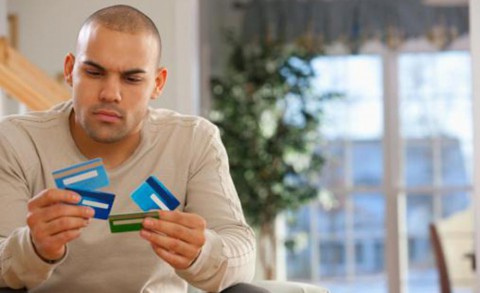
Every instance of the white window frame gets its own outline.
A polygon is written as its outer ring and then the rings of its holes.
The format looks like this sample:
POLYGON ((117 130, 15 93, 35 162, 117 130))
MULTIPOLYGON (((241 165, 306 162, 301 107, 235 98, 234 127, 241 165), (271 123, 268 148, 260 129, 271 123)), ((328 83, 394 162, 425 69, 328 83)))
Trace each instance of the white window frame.
MULTIPOLYGON (((440 52, 423 38, 406 42, 399 50, 390 50, 378 43, 372 43, 366 44, 359 54, 373 54, 378 55, 382 58, 383 66, 383 127, 384 185, 380 192, 384 193, 386 206, 385 210, 386 214, 385 254, 387 281, 386 292, 397 293, 408 292, 408 241, 406 224, 406 188, 404 184, 404 142, 401 136, 400 117, 400 108, 398 64, 400 54, 419 52, 440 52)), ((441 215, 441 197, 435 194, 440 192, 435 188, 421 188, 422 191, 426 191, 433 194, 434 215, 441 215)), ((463 37, 452 44, 447 50, 456 50, 469 51, 468 37, 463 37)), ((327 55, 349 55, 348 51, 337 44, 327 50, 327 55)), ((319 264, 315 261, 311 267, 313 281, 321 284, 322 280, 318 280, 319 264)), ((311 213, 310 225, 315 226, 314 204, 310 205, 311 213)), ((354 247, 347 247, 346 258, 351 260, 354 255, 353 251, 354 247)), ((351 209, 351 200, 348 199, 345 208, 348 222, 351 213, 347 210, 351 209)), ((346 275, 347 280, 354 276, 353 268, 348 265, 346 275)), ((318 245, 312 245, 312 256, 319 258, 318 245)), ((469 185, 453 189, 456 191, 473 191, 469 185)), ((344 192, 351 193, 353 185, 347 181, 347 188, 344 192)), ((313 233, 312 243, 318 244, 319 240, 317 234, 313 233)), ((435 150, 439 148, 433 148, 435 157, 439 155, 435 150)), ((379 192, 375 187, 368 191, 379 192)), ((480 161, 479 154, 475 161, 480 161)), ((480 245, 477 249, 477 256, 480 249, 480 245)), ((408 188, 409 193, 414 188, 408 188)), ((477 207, 480 211, 480 202, 477 207)), ((480 117, 480 104, 478 112, 480 117)), ((475 124, 480 125, 480 121, 475 124)))

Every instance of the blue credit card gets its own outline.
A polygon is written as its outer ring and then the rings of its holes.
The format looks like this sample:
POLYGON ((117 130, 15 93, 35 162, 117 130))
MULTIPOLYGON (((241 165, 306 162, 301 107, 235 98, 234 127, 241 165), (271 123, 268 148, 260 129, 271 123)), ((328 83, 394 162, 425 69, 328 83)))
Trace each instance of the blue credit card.
POLYGON ((180 203, 170 191, 154 176, 150 176, 147 180, 136 189, 131 195, 132 200, 144 211, 155 210, 161 209, 162 210, 174 210, 180 203))
POLYGON ((81 201, 77 205, 92 207, 95 211, 94 218, 101 219, 108 219, 115 198, 115 194, 110 193, 78 189, 74 188, 67 187, 66 189, 78 193, 81 197, 81 201))
POLYGON ((78 188, 84 190, 93 190, 110 185, 109 184, 109 179, 101 158, 97 158, 92 160, 71 166, 63 169, 57 170, 52 173, 56 184, 58 188, 63 189, 68 187, 73 188, 78 188))

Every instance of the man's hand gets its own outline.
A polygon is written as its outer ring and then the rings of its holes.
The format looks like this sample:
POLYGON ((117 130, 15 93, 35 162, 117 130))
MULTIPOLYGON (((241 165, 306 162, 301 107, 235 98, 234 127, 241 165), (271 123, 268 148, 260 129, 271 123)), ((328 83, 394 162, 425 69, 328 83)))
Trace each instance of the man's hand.
POLYGON ((28 207, 27 224, 29 228, 32 241, 38 255, 45 260, 58 260, 65 254, 66 248, 66 244, 80 236, 80 230, 87 226, 94 214, 94 210, 89 207, 72 205, 79 202, 81 198, 79 195, 71 191, 56 189, 47 189, 31 199, 28 203, 28 207))
POLYGON ((187 213, 176 211, 158 211, 160 219, 148 218, 144 220, 143 225, 144 229, 140 233, 141 237, 149 241, 153 249, 157 255, 171 265, 174 269, 187 269, 195 260, 198 256, 205 242, 205 237, 206 221, 201 217, 195 214, 187 213))

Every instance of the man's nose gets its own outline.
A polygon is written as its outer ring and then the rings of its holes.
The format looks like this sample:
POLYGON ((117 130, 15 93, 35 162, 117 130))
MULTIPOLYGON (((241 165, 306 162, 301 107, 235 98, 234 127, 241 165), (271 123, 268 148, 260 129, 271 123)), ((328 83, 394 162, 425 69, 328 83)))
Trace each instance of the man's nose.
POLYGON ((121 84, 119 78, 111 75, 104 79, 104 81, 101 92, 100 93, 100 100, 106 102, 117 102, 121 101, 121 84))

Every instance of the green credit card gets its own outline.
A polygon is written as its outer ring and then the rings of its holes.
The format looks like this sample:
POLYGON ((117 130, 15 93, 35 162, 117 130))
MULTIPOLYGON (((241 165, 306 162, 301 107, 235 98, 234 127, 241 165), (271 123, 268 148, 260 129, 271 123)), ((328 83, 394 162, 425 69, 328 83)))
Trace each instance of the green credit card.
POLYGON ((110 215, 109 219, 109 223, 110 229, 112 233, 117 233, 135 231, 140 231, 143 227, 142 223, 144 218, 148 217, 155 218, 159 219, 158 212, 154 211, 150 211, 152 212, 148 212, 132 213, 124 214, 110 215))

